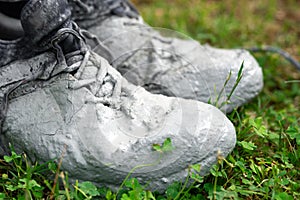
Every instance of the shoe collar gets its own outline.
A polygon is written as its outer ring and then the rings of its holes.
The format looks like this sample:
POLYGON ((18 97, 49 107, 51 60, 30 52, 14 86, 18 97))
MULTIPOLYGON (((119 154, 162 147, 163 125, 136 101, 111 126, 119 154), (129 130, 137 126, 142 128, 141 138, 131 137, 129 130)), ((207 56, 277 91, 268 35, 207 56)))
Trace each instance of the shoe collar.
MULTIPOLYGON (((70 25, 71 11, 68 4, 67 0, 54 1, 52 0, 30 0, 25 3, 22 9, 20 15, 20 20, 24 33, 24 38, 28 38, 28 42, 32 43, 33 45, 37 45, 41 40, 54 32, 61 27, 66 27, 70 25)), ((6 2, 16 2, 16 0, 3 0, 6 2)), ((20 39, 16 39, 16 41, 12 40, 12 42, 5 42, 8 43, 14 43, 20 39)))
POLYGON ((24 32, 24 36, 14 40, 0 40, 0 52, 2 56, 0 59, 0 67, 16 60, 29 58, 52 48, 58 50, 58 44, 66 38, 70 34, 76 37, 80 40, 85 40, 80 35, 78 27, 70 20, 71 16, 71 12, 67 0, 54 1, 52 0, 29 0, 24 6, 20 15, 20 19, 24 32))

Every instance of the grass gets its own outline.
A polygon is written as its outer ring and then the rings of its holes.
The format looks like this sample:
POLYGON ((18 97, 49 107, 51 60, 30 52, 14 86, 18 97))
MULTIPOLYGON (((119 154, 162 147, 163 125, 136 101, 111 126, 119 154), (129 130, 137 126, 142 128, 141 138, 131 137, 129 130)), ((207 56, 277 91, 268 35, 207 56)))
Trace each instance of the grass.
MULTIPOLYGON (((299 110, 300 98, 300 82, 292 80, 300 80, 300 72, 279 56, 268 53, 256 53, 255 56, 263 69, 264 75, 264 88, 260 95, 247 104, 228 115, 236 128, 238 141, 235 149, 226 159, 220 158, 218 165, 214 166, 209 176, 201 177, 195 173, 189 173, 194 185, 184 188, 179 184, 171 184, 164 194, 158 194, 153 191, 147 191, 134 179, 124 180, 124 189, 118 192, 118 197, 124 200, 129 199, 258 199, 300 199, 300 114, 299 110)), ((300 61, 300 23, 299 0, 282 0, 256 1, 242 0, 238 1, 230 0, 217 1, 213 0, 202 1, 198 0, 146 0, 142 2, 136 0, 138 7, 146 21, 153 26, 172 29, 186 34, 203 43, 208 43, 214 46, 224 48, 250 47, 254 46, 269 45, 279 47, 287 51, 300 61)), ((0 198, 31 199, 52 198, 59 199, 117 199, 116 194, 107 188, 97 188, 92 184, 88 182, 69 184, 67 172, 60 172, 53 161, 43 165, 29 162, 25 155, 14 154, 1 160, 0 170, 2 178, 0 182, 0 198), (55 175, 59 176, 59 181, 54 185, 55 175)), ((195 165, 190 167, 195 172, 199 171, 199 166, 195 165)))

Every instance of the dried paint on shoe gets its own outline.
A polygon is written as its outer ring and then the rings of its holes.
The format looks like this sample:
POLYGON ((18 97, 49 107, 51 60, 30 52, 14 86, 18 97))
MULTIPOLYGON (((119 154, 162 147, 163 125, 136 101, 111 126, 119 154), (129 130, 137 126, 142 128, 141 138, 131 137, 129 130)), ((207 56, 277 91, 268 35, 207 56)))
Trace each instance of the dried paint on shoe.
POLYGON ((29 1, 24 8, 23 12, 25 16, 21 16, 22 23, 29 27, 23 33, 32 37, 31 44, 34 52, 31 56, 13 61, 0 67, 0 95, 5 98, 6 111, 3 116, 3 126, 1 135, 1 142, 6 145, 10 142, 18 152, 25 152, 30 158, 45 161, 58 158, 64 153, 62 169, 69 172, 69 177, 73 179, 86 180, 114 188, 118 187, 131 170, 135 167, 147 164, 154 164, 142 167, 133 172, 132 176, 137 178, 143 183, 150 181, 149 188, 162 191, 173 181, 182 181, 187 175, 187 168, 189 164, 201 163, 201 174, 206 174, 212 166, 216 162, 220 152, 222 156, 226 156, 234 147, 236 140, 235 130, 232 124, 221 111, 210 105, 196 101, 151 94, 144 89, 131 84, 103 58, 89 49, 85 42, 87 34, 68 19, 60 20, 66 10, 64 0, 58 1, 44 0, 40 1, 29 1), (152 149, 152 144, 162 144, 167 138, 171 139, 174 149, 170 152, 162 154, 152 149), (54 30, 52 26, 48 29, 43 22, 48 22, 49 18, 58 24, 54 30), (33 23, 40 15, 44 18, 37 24, 33 23), (47 16, 49 8, 53 8, 47 16))

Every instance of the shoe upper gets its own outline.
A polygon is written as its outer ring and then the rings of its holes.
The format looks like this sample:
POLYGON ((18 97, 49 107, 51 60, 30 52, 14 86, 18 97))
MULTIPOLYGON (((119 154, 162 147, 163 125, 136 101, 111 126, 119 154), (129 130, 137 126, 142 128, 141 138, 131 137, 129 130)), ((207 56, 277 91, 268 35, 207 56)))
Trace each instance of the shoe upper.
MULTIPOLYGON (((111 53, 110 59, 106 57, 115 68, 125 77, 133 83, 144 87, 150 92, 190 99, 195 99, 204 102, 211 102, 219 107, 226 112, 230 112, 234 109, 246 103, 258 94, 261 90, 263 86, 263 78, 262 71, 259 65, 253 57, 248 51, 240 49, 222 49, 214 48, 208 45, 202 45, 188 37, 171 30, 161 29, 155 29, 150 27, 144 23, 141 17, 136 18, 123 15, 118 15, 112 12, 108 9, 109 12, 95 9, 92 13, 96 15, 104 14, 102 19, 98 21, 89 18, 89 14, 82 16, 80 20, 77 20, 77 14, 73 12, 72 16, 80 26, 88 29, 88 31, 96 35, 102 43, 111 53), (242 63, 244 63, 243 72, 243 76, 236 88, 235 86, 242 63)), ((101 54, 103 48, 91 44, 94 51, 101 54)), ((98 4, 105 5, 104 1, 98 1, 98 4)), ((87 0, 86 3, 94 3, 87 0)), ((128 1, 123 1, 124 5, 128 1)), ((127 5, 127 9, 131 8, 127 5)))

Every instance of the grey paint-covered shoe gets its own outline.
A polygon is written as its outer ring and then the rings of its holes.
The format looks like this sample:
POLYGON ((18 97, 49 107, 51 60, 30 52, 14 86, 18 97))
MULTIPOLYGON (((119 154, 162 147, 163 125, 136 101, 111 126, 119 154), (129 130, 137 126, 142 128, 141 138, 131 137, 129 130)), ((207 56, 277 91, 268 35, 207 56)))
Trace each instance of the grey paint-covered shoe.
POLYGON ((235 108, 244 104, 257 95, 261 90, 263 86, 263 78, 262 71, 255 59, 245 50, 230 50, 214 48, 208 45, 202 45, 173 31, 161 29, 154 29, 145 24, 131 4, 124 0, 110 1, 105 1, 81 0, 81 5, 70 0, 73 10, 73 17, 80 27, 84 28, 95 34, 106 47, 111 51, 110 56, 101 48, 95 47, 95 51, 105 56, 116 69, 126 78, 131 82, 137 85, 141 85, 151 92, 191 99, 195 99, 204 102, 212 102, 221 107, 223 104, 222 110, 229 112, 235 108), (233 94, 231 94, 235 85, 240 67, 244 61, 243 76, 233 94), (231 78, 224 89, 224 85, 229 75, 231 71, 231 78), (175 34, 177 37, 169 37, 175 34), (229 103, 228 96, 231 96, 229 103))
MULTIPOLYGON (((197 101, 152 94, 140 87, 130 84, 103 58, 88 49, 84 41, 83 34, 87 35, 68 19, 68 10, 64 1, 55 1, 47 0, 37 1, 33 0, 28 2, 22 10, 21 21, 24 28, 24 37, 12 42, 21 45, 18 41, 28 41, 27 54, 22 58, 8 62, 0 67, 1 120, 3 124, 1 136, 1 143, 4 148, 10 142, 18 152, 25 151, 30 158, 45 161, 63 156, 62 169, 69 171, 69 177, 73 179, 87 180, 114 188, 119 186, 130 171, 135 167, 140 166, 131 174, 143 183, 149 182, 149 188, 161 191, 173 181, 182 181, 187 175, 187 167, 191 164, 201 163, 201 174, 206 174, 219 156, 226 156, 235 146, 236 137, 233 125, 220 110, 210 105, 197 101), (153 150, 152 144, 161 144, 169 137, 174 147, 172 151, 161 153, 153 150), (34 51, 29 50, 30 45, 34 51)), ((7 49, 11 48, 12 41, 0 40, 3 49, 7 44, 7 49)))

